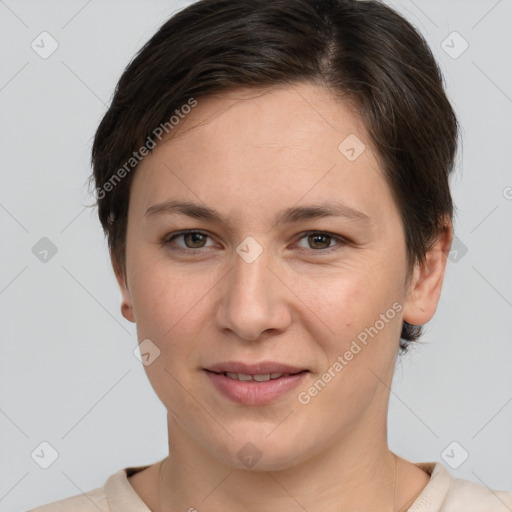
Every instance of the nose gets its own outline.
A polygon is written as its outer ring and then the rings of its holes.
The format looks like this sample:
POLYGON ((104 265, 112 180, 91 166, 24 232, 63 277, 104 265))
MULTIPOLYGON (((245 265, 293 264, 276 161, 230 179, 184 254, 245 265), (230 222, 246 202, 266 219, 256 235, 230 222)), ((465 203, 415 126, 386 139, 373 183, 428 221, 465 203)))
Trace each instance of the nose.
POLYGON ((269 250, 265 250, 253 261, 244 258, 237 253, 234 257, 233 267, 224 280, 221 299, 219 303, 216 318, 220 329, 230 331, 236 334, 238 338, 248 341, 256 341, 266 335, 284 332, 291 322, 292 317, 289 300, 292 295, 286 286, 283 273, 275 263, 269 250))

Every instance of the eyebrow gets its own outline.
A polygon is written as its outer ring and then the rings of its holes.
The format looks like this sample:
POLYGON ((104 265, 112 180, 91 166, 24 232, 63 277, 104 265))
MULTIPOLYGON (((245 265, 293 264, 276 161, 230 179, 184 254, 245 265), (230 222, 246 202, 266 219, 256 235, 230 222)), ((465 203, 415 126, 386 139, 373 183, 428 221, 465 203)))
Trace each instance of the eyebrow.
MULTIPOLYGON (((338 201, 319 204, 312 204, 308 205, 291 207, 278 212, 275 219, 275 224, 291 224, 303 221, 317 218, 334 217, 343 217, 350 221, 356 222, 365 225, 369 225, 373 224, 371 217, 359 210, 358 210, 338 201)), ((145 213, 145 217, 151 217, 166 214, 168 215, 177 214, 185 215, 191 217, 225 225, 231 227, 229 221, 223 218, 221 214, 209 207, 188 201, 169 200, 150 206, 145 213)))

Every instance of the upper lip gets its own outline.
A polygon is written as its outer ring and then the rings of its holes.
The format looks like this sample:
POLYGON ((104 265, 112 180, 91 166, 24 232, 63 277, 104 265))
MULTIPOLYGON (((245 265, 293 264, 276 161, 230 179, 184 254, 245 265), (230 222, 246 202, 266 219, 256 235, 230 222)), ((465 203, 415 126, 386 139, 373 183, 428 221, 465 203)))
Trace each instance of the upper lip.
POLYGON ((232 361, 230 362, 223 362, 211 365, 204 369, 218 373, 226 372, 250 375, 264 375, 274 373, 278 373, 289 374, 298 373, 302 371, 308 371, 306 368, 298 367, 281 363, 268 361, 252 364, 242 362, 232 361))

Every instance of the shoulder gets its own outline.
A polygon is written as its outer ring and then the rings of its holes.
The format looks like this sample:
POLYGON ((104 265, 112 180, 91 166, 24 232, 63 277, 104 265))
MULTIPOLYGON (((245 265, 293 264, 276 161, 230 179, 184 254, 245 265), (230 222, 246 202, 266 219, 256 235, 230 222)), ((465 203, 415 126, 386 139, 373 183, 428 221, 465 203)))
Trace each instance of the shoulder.
POLYGON ((473 511, 498 512, 510 512, 512 509, 512 493, 504 490, 494 490, 480 484, 470 481, 458 478, 452 478, 451 484, 446 499, 445 506, 446 512, 458 511, 463 510, 469 512, 473 511))
POLYGON ((133 466, 121 469, 108 477, 103 487, 98 487, 84 493, 78 494, 29 510, 29 512, 125 512, 128 510, 135 512, 150 512, 149 510, 130 484, 128 477, 149 467, 150 466, 133 466))
POLYGON ((512 512, 512 492, 501 490, 493 490, 482 484, 452 476, 443 464, 436 462, 426 462, 414 464, 431 475, 430 481, 415 501, 408 512, 512 512))
POLYGON ((29 512, 98 512, 98 510, 102 512, 110 512, 106 494, 104 487, 99 487, 83 494, 79 494, 44 505, 28 511, 29 512))

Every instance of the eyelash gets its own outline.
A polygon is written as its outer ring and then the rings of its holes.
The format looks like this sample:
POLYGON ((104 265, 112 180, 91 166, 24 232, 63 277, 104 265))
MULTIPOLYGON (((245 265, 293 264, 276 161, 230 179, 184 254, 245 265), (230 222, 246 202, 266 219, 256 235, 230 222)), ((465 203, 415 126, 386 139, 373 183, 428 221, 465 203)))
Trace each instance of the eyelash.
MULTIPOLYGON (((338 242, 338 245, 322 249, 310 249, 315 253, 328 254, 350 243, 344 238, 329 232, 312 230, 302 233, 298 240, 299 241, 312 235, 326 236, 338 242)), ((197 230, 183 230, 166 236, 161 242, 162 247, 168 246, 178 237, 188 234, 197 234, 205 236, 211 239, 210 235, 204 232, 197 230)), ((173 247, 172 250, 187 254, 197 254, 203 247, 195 249, 179 247, 173 247)))

